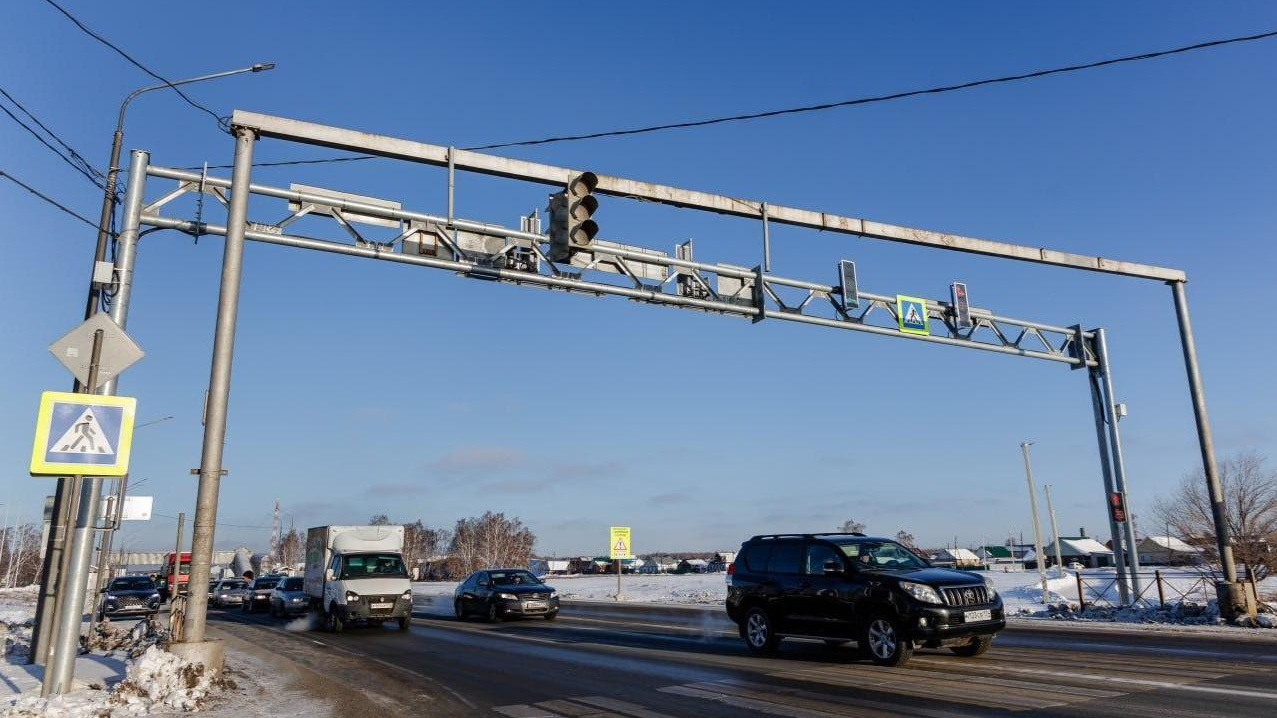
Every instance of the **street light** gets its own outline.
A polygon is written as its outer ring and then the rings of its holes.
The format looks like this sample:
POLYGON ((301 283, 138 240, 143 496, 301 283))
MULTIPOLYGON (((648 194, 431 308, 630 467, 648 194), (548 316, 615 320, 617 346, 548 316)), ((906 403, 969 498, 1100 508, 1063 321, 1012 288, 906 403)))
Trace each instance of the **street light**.
POLYGON ((1049 596, 1048 583, 1045 568, 1045 557, 1042 543, 1040 523, 1034 483, 1030 461, 1029 448, 1034 442, 1026 440, 1020 444, 1022 450, 1025 469, 1034 530, 1036 564, 1041 583, 1042 593, 1042 602, 1045 604, 1049 602, 1049 596))
MULTIPOLYGON (((124 118, 129 104, 140 95, 151 91, 200 82, 243 73, 256 73, 270 70, 275 67, 275 63, 259 63, 248 67, 189 78, 145 87, 135 90, 126 97, 120 106, 113 138, 98 229, 94 267, 104 259, 111 213, 115 200, 116 183, 119 171, 119 161, 122 143, 124 118)), ((91 281, 86 305, 85 318, 90 318, 94 314, 97 294, 91 281)))

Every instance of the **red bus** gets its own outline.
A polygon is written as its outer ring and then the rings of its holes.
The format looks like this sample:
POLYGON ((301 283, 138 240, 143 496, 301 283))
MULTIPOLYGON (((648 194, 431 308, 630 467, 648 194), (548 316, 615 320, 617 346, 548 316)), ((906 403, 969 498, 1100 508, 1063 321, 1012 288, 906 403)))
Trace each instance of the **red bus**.
MULTIPOLYGON (((174 566, 175 552, 168 552, 160 572, 160 592, 163 600, 169 600, 174 594, 175 589, 174 582, 174 566)), ((190 552, 181 552, 176 574, 176 594, 183 595, 187 593, 191 558, 190 552)))

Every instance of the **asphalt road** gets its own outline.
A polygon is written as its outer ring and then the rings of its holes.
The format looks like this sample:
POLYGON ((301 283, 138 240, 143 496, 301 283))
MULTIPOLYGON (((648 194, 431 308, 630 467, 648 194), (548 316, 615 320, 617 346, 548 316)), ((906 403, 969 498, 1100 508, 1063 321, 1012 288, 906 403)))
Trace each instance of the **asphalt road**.
POLYGON ((305 666, 348 695, 364 694, 336 712, 368 718, 370 708, 355 708, 368 699, 400 715, 444 716, 638 718, 777 716, 803 718, 912 716, 938 718, 1004 715, 1077 717, 1106 716, 1171 718, 1277 716, 1277 640, 1240 640, 1229 636, 1118 632, 1057 625, 1008 627, 985 656, 965 660, 942 650, 918 651, 904 668, 887 669, 857 659, 854 647, 830 648, 819 642, 787 640, 774 658, 750 656, 722 611, 566 603, 557 622, 535 619, 494 624, 456 620, 423 602, 409 632, 384 628, 357 628, 338 634, 286 629, 284 622, 257 615, 210 612, 211 626, 305 666))

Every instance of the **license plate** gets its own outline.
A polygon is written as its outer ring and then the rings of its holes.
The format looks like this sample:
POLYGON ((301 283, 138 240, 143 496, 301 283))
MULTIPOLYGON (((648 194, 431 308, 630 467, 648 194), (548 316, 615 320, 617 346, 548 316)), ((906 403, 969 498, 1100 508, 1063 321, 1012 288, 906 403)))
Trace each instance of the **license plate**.
POLYGON ((964 621, 968 623, 988 621, 992 620, 992 610, 977 610, 975 611, 966 611, 964 614, 964 621))
POLYGON ((369 606, 373 609, 389 609, 393 608, 394 604, 392 603, 373 603, 369 606))
POLYGON ((525 609, 543 609, 547 607, 547 603, 545 601, 536 600, 532 601, 528 601, 524 602, 525 609))

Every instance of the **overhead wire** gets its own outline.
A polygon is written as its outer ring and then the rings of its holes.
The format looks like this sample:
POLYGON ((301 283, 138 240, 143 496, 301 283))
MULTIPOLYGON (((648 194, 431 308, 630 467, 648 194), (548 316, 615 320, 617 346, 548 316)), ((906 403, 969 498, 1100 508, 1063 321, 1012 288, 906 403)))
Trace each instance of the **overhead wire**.
POLYGON ((95 167, 79 153, 1 86, 0 92, 6 99, 40 127, 43 131, 63 148, 73 161, 84 169, 100 179, 105 180, 105 175, 95 167))
POLYGON ((213 117, 224 130, 229 130, 229 118, 222 116, 205 106, 197 102, 167 79, 158 74, 107 39, 87 26, 63 7, 53 0, 44 1, 56 9, 86 34, 114 51, 136 67, 152 77, 166 85, 175 92, 192 107, 213 117))
POLYGON ((90 220, 72 210, 55 200, 27 184, 7 171, 0 170, 0 178, 6 178, 18 185, 29 192, 65 213, 88 225, 96 230, 98 227, 97 223, 90 220))
MULTIPOLYGON (((1277 37, 1277 30, 1207 41, 1169 49, 1124 56, 1097 61, 1023 73, 975 80, 954 84, 796 107, 634 128, 479 145, 462 148, 471 151, 520 146, 527 146, 625 136, 744 121, 878 103, 925 95, 941 94, 997 84, 1009 83, 1127 63, 1147 60, 1237 43, 1248 42, 1277 37)), ((253 163, 252 167, 273 167, 360 161, 380 158, 376 155, 356 155, 327 159, 292 160, 253 163)), ((228 169, 233 165, 213 165, 208 169, 228 169)), ((184 168, 193 170, 203 166, 184 168)))
POLYGON ((96 177, 73 159, 66 155, 18 117, 1 103, 0 109, 16 123, 28 132, 39 142, 100 189, 105 189, 105 185, 96 177))

